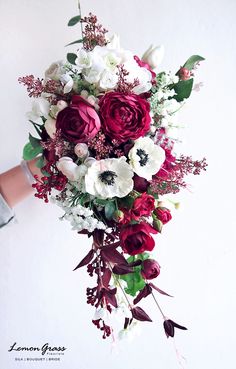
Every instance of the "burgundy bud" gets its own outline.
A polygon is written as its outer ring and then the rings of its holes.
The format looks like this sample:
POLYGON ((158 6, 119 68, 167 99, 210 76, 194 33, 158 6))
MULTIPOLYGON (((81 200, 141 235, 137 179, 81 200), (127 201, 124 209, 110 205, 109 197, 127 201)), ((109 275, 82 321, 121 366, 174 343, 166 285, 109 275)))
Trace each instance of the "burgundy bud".
POLYGON ((156 260, 152 259, 145 259, 142 264, 142 268, 141 273, 144 278, 149 280, 152 279, 156 278, 160 273, 160 266, 156 260))

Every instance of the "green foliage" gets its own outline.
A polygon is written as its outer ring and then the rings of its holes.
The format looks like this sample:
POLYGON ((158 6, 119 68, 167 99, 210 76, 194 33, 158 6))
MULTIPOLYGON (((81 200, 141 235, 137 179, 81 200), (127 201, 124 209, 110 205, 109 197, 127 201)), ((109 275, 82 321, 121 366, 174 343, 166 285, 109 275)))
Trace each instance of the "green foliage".
POLYGON ((183 66, 183 67, 189 69, 187 70, 192 70, 194 68, 195 64, 201 61, 205 60, 206 59, 198 55, 192 55, 186 62, 183 66))
POLYGON ((23 159, 26 160, 31 160, 37 156, 39 154, 43 152, 43 148, 40 145, 36 147, 33 147, 31 143, 29 142, 24 146, 23 151, 23 159))
POLYGON ((41 155, 36 163, 36 166, 40 169, 45 166, 45 162, 43 154, 42 157, 41 155))
POLYGON ((33 137, 29 132, 29 141, 32 147, 35 148, 39 147, 39 146, 41 147, 40 143, 40 139, 33 137))
POLYGON ((80 22, 81 18, 81 16, 79 15, 77 16, 75 16, 69 20, 68 25, 69 26, 73 26, 80 22))
POLYGON ((127 196, 119 199, 119 207, 125 208, 127 209, 131 209, 133 205, 134 201, 134 197, 133 196, 129 196, 129 195, 127 196))
MULTIPOLYGON (((119 278, 123 280, 127 283, 127 287, 125 287, 125 292, 131 296, 135 296, 137 292, 143 289, 145 285, 145 281, 140 273, 141 271, 142 265, 134 267, 134 272, 119 276, 121 277, 119 278)), ((130 256, 127 260, 128 264, 129 263, 133 262, 137 260, 142 260, 142 261, 147 259, 151 256, 148 253, 144 252, 144 253, 134 256, 130 256)))
POLYGON ((188 80, 182 80, 180 81, 176 84, 173 87, 176 93, 173 98, 180 102, 189 97, 191 94, 193 86, 193 78, 192 78, 188 80))
POLYGON ((76 65, 75 62, 75 61, 77 57, 77 55, 73 53, 67 53, 67 59, 70 64, 75 65, 76 65))
POLYGON ((115 211, 116 211, 116 205, 114 201, 107 201, 105 205, 105 215, 108 220, 111 220, 115 211))

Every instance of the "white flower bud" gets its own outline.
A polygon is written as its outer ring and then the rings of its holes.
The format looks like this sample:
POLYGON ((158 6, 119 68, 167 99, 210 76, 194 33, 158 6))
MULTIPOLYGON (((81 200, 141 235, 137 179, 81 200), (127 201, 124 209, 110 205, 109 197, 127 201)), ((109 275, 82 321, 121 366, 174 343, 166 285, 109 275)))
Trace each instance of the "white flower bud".
POLYGON ((87 157, 88 155, 88 148, 87 144, 83 143, 79 143, 75 146, 74 151, 78 158, 83 159, 87 157))
POLYGON ((163 59, 164 55, 164 46, 162 45, 155 47, 152 44, 147 50, 142 57, 142 60, 150 65, 151 68, 154 69, 160 65, 163 59))
POLYGON ((50 117, 46 120, 45 125, 45 127, 44 125, 46 131, 51 138, 53 137, 56 131, 56 120, 50 117))

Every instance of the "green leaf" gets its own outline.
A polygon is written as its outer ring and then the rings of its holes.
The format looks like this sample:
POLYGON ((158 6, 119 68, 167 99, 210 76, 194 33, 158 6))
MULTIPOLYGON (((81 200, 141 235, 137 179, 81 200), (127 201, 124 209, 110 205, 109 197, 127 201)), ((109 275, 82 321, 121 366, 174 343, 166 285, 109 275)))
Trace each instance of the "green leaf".
POLYGON ((26 160, 31 160, 37 156, 39 154, 43 152, 43 148, 40 146, 39 146, 35 148, 32 146, 30 142, 26 144, 23 149, 23 159, 26 160))
POLYGON ((183 66, 183 67, 189 69, 187 70, 192 70, 194 68, 195 64, 201 61, 205 60, 206 59, 198 55, 192 55, 186 62, 183 66))
POLYGON ((192 79, 180 81, 176 84, 173 87, 176 93, 177 94, 172 97, 177 100, 176 101, 180 102, 189 97, 191 94, 193 86, 193 77, 192 79))
POLYGON ((120 206, 128 209, 131 209, 133 205, 134 201, 134 197, 130 196, 125 196, 127 197, 121 198, 117 201, 119 201, 119 205, 122 205, 120 206))
POLYGON ((68 62, 74 65, 76 65, 75 62, 75 61, 77 57, 77 55, 73 53, 67 53, 67 58, 68 62))
POLYGON ((45 162, 43 154, 42 157, 41 155, 36 163, 36 167, 38 167, 40 169, 45 166, 45 162))
POLYGON ((97 198, 97 199, 94 200, 94 202, 96 205, 105 206, 107 202, 107 200, 97 198))
POLYGON ((80 23, 81 17, 80 15, 76 16, 75 16, 69 20, 68 25, 69 26, 73 26, 77 24, 79 21, 80 23))
POLYGON ((90 201, 90 195, 87 193, 86 193, 82 195, 80 199, 80 204, 83 206, 88 202, 90 201))
POLYGON ((112 219, 112 217, 116 209, 116 205, 115 205, 114 201, 108 201, 105 206, 105 215, 108 220, 112 219))
POLYGON ((33 137, 29 132, 29 139, 30 143, 33 148, 36 148, 40 146, 41 147, 40 143, 40 139, 33 137))
POLYGON ((72 44, 82 43, 83 41, 83 39, 79 39, 79 40, 74 41, 66 45, 67 46, 74 45, 72 44))
POLYGON ((130 295, 133 296, 135 296, 137 292, 143 289, 145 285, 145 282, 140 273, 139 267, 139 269, 135 268, 135 272, 133 273, 131 273, 120 276, 120 278, 126 282, 127 283, 127 287, 125 287, 125 292, 130 295))

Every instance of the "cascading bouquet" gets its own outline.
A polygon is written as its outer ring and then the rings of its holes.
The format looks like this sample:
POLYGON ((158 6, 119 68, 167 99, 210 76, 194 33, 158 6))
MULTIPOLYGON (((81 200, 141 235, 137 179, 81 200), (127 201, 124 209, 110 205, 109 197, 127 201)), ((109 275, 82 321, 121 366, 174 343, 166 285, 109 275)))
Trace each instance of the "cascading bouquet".
POLYGON ((74 270, 87 265, 88 275, 96 277, 96 286, 87 289, 87 302, 96 308, 93 324, 103 332, 103 338, 113 335, 112 320, 118 313, 123 314, 124 326, 118 337, 123 337, 136 326, 137 321, 152 321, 147 313, 137 304, 149 295, 153 297, 164 319, 164 327, 167 337, 174 337, 174 328, 187 329, 164 316, 153 292, 168 295, 151 281, 160 274, 160 264, 149 255, 154 248, 155 242, 152 235, 160 233, 163 227, 171 218, 171 202, 166 199, 166 194, 174 194, 186 186, 184 178, 188 173, 197 174, 206 169, 206 160, 194 161, 190 156, 176 155, 174 149, 176 131, 179 125, 176 114, 189 97, 193 88, 194 71, 198 63, 205 59, 194 54, 174 75, 164 72, 154 72, 162 57, 163 47, 149 48, 141 59, 130 51, 121 48, 118 36, 106 37, 107 31, 98 22, 96 17, 90 13, 88 17, 75 16, 68 22, 69 27, 80 23, 82 30, 82 38, 70 44, 80 44, 80 48, 74 53, 68 53, 66 62, 61 61, 54 63, 46 70, 44 79, 36 78, 32 75, 19 78, 19 82, 26 86, 30 97, 34 98, 32 109, 28 116, 39 137, 29 134, 29 142, 24 146, 23 155, 25 161, 38 157, 37 165, 41 168, 42 178, 35 176, 36 182, 33 186, 36 190, 35 196, 47 202, 49 197, 64 210, 63 218, 71 223, 72 229, 93 239, 91 249, 74 270))

